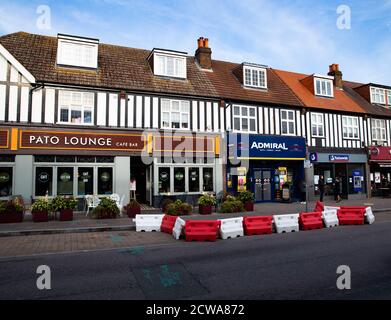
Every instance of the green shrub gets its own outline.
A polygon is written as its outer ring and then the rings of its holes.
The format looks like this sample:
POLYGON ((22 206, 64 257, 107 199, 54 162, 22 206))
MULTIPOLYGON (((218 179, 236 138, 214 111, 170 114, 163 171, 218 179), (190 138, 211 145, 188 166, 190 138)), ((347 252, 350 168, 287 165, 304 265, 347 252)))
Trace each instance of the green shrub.
POLYGON ((51 211, 51 205, 49 201, 45 198, 39 198, 38 200, 37 198, 31 206, 31 211, 51 211))
POLYGON ((139 203, 138 204, 137 200, 133 199, 132 198, 126 206, 125 204, 124 210, 127 210, 129 208, 139 208, 141 207, 139 203))
POLYGON ((252 192, 248 191, 243 191, 239 193, 237 198, 242 202, 244 203, 249 201, 253 201, 254 199, 254 194, 252 192))
POLYGON ((7 201, 1 201, 0 204, 0 214, 3 213, 10 213, 19 212, 23 212, 24 208, 19 202, 16 198, 15 199, 7 201))
POLYGON ((173 203, 173 202, 170 198, 166 198, 162 200, 161 205, 162 212, 167 212, 168 208, 169 205, 173 203))
POLYGON ((204 194, 206 195, 202 195, 198 200, 198 204, 201 205, 209 205, 213 206, 216 205, 216 200, 214 196, 212 195, 204 194))
POLYGON ((221 212, 224 213, 242 212, 244 211, 244 207, 243 203, 239 200, 235 199, 229 199, 231 200, 227 200, 221 204, 221 212))
POLYGON ((51 204, 53 211, 60 211, 66 209, 72 209, 72 210, 76 208, 78 202, 77 199, 76 199, 72 197, 67 197, 57 196, 52 200, 51 204))
POLYGON ((0 201, 0 214, 4 212, 6 212, 6 202, 4 201, 0 201))
POLYGON ((191 212, 192 208, 193 207, 189 204, 178 199, 174 202, 170 203, 167 207, 167 214, 176 216, 181 215, 187 215, 191 212))
POLYGON ((120 211, 115 201, 109 198, 104 197, 100 199, 100 202, 98 206, 92 211, 91 216, 96 219, 107 218, 105 217, 111 218, 115 218, 119 215, 120 211))

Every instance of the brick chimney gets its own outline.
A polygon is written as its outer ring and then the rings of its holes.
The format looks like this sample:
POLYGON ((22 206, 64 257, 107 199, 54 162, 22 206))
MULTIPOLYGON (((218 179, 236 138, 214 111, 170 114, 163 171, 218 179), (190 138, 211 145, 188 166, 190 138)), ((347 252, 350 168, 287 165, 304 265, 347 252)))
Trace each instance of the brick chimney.
POLYGON ((334 84, 337 88, 342 89, 343 87, 342 73, 339 69, 339 64, 331 64, 329 67, 329 71, 328 75, 330 76, 334 76, 334 84))
POLYGON ((210 39, 201 37, 197 40, 198 46, 195 55, 196 60, 201 67, 201 68, 206 69, 212 69, 212 67, 211 56, 212 52, 208 45, 209 45, 209 40, 210 39))

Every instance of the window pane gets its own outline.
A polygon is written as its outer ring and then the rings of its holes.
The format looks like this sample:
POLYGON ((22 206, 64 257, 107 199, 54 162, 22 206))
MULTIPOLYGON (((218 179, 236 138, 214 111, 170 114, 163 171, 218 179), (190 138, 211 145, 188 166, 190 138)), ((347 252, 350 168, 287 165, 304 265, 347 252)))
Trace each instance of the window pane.
POLYGON ((256 70, 252 70, 253 84, 254 86, 258 86, 259 85, 258 82, 258 71, 256 70))
POLYGON ((248 119, 242 118, 242 130, 244 131, 248 130, 248 119))
POLYGON ((81 105, 82 103, 82 93, 80 92, 72 92, 72 104, 75 105, 81 105))
POLYGON ((81 119, 82 113, 80 110, 71 110, 71 123, 81 123, 81 119))
POLYGON ((189 168, 189 192, 198 192, 200 191, 199 180, 199 168, 189 168))
POLYGON ((189 128, 189 118, 188 114, 182 114, 182 123, 181 127, 186 129, 189 128))
POLYGON ((281 118, 283 119, 287 119, 287 112, 283 110, 282 112, 281 110, 281 118))
POLYGON ((203 191, 205 192, 209 192, 213 191, 214 187, 213 186, 213 168, 203 168, 203 191))
POLYGON ((251 85, 251 73, 250 69, 245 69, 245 85, 251 85))
POLYGON ((331 96, 331 83, 327 81, 326 83, 327 85, 327 95, 331 96))
POLYGON ((0 197, 4 197, 11 196, 12 194, 13 174, 13 168, 11 167, 0 167, 0 197))
POLYGON ((294 123, 290 122, 289 123, 289 134, 294 134, 294 123))
POLYGON ((161 105, 162 111, 168 111, 169 113, 170 109, 170 101, 165 99, 162 99, 161 101, 161 105))
POLYGON ((250 108, 249 111, 249 115, 253 117, 255 117, 255 112, 256 114, 255 109, 256 108, 250 108))
POLYGON ((247 108, 245 107, 240 108, 242 109, 242 116, 247 116, 248 115, 247 110, 247 108))
POLYGON ((321 94, 324 95, 326 94, 326 85, 325 81, 321 81, 321 94))
POLYGON ((98 194, 101 195, 108 195, 113 193, 113 168, 109 167, 100 167, 102 168, 98 168, 98 194))
POLYGON ((255 131, 256 130, 255 125, 255 119, 250 119, 250 131, 255 131))
POLYGON ((166 57, 167 69, 167 75, 170 76, 174 76, 174 58, 170 57, 166 57))
POLYGON ((287 122, 285 121, 283 122, 282 123, 282 132, 283 134, 287 134, 288 133, 287 130, 287 122))
POLYGON ((314 124, 312 127, 312 134, 313 136, 317 136, 318 135, 317 132, 317 128, 314 124))
POLYGON ((184 192, 185 190, 185 168, 174 168, 174 192, 184 192))
POLYGON ((239 131, 241 130, 240 125, 240 118, 234 118, 234 130, 239 130, 239 131))
POLYGON ((169 118, 169 113, 167 112, 163 112, 162 115, 162 125, 164 128, 168 128, 170 127, 169 118))
POLYGON ((171 115, 171 127, 174 128, 180 128, 180 113, 178 112, 172 112, 171 115))
POLYGON ((89 167, 79 167, 78 170, 78 195, 92 195, 93 193, 93 187, 94 183, 93 178, 93 168, 89 167))
POLYGON ((170 191, 170 168, 164 168, 160 167, 159 170, 158 185, 159 193, 169 193, 170 191))
POLYGON ((323 136, 324 135, 323 130, 323 126, 319 126, 318 129, 319 136, 323 136))
POLYGON ((87 109, 87 110, 84 111, 84 123, 92 123, 92 111, 87 109))
POLYGON ((240 115, 240 107, 235 106, 234 109, 234 115, 240 115))
POLYGON ((45 195, 51 196, 52 194, 53 171, 53 167, 37 167, 36 169, 35 186, 35 195, 38 196, 47 196, 45 195))
POLYGON ((69 120, 69 112, 68 108, 61 108, 60 111, 60 121, 63 122, 68 122, 69 120))
POLYGON ((294 113, 293 112, 289 112, 288 114, 289 120, 293 120, 294 118, 294 113))
POLYGON ((182 101, 181 104, 181 111, 184 112, 185 112, 189 113, 190 111, 190 106, 189 102, 185 101, 182 101))
POLYGON ((73 167, 58 167, 57 172, 57 194, 60 195, 73 195, 73 167))
POLYGON ((265 71, 259 71, 260 82, 259 85, 263 87, 267 87, 266 86, 265 71))

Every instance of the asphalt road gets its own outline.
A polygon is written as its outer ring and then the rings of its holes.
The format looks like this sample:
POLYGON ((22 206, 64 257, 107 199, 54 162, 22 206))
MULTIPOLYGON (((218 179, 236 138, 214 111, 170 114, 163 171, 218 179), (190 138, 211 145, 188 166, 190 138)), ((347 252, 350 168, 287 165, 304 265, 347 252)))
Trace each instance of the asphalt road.
POLYGON ((213 243, 187 243, 183 241, 151 246, 87 252, 44 255, 21 258, 0 258, 0 299, 391 299, 391 221, 383 221, 370 226, 341 226, 337 228, 286 234, 277 234, 247 237, 213 243), (38 290, 36 286, 36 270, 39 265, 48 265, 51 270, 51 290, 38 290), (337 275, 336 270, 339 265, 348 265, 351 270, 351 290, 339 290, 336 286, 337 275))

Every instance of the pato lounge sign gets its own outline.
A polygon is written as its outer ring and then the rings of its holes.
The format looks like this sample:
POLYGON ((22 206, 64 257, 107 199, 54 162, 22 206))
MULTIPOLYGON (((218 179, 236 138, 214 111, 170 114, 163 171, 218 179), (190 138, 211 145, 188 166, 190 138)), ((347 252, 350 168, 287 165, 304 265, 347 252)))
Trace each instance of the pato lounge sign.
POLYGON ((53 131, 21 130, 20 131, 20 149, 42 149, 65 150, 83 150, 106 151, 143 151, 146 144, 146 137, 140 133, 127 134, 113 133, 101 133, 61 131, 62 132, 53 131))

